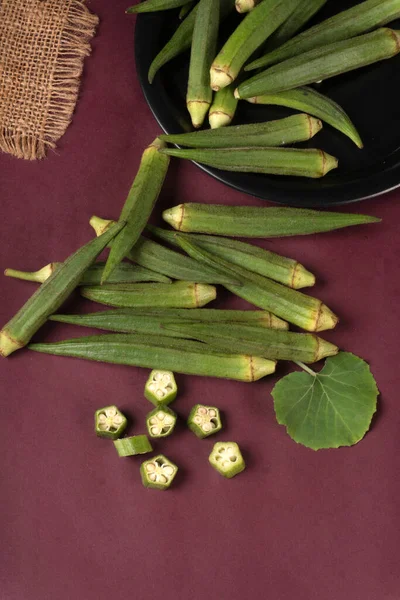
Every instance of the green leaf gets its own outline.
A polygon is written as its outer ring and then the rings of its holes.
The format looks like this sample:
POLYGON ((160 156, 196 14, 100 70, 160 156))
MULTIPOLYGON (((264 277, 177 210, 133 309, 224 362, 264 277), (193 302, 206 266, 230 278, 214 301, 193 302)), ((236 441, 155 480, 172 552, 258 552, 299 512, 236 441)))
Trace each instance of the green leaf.
POLYGON ((376 410, 377 398, 379 391, 367 363, 360 358, 350 353, 341 352, 337 355, 326 359, 325 365, 319 373, 307 372, 292 373, 282 378, 275 386, 272 393, 278 423, 286 426, 288 434, 297 442, 314 450, 354 445, 362 439, 370 427, 372 417, 376 410))

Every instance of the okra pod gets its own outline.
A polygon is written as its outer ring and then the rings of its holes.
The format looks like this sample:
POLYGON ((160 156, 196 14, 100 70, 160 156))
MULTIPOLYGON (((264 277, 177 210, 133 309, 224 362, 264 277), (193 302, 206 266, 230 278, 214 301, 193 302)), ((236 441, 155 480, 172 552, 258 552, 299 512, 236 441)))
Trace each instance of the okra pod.
MULTIPOLYGON (((162 66, 177 56, 189 49, 191 45, 194 27, 198 7, 196 5, 189 15, 180 25, 172 37, 154 59, 149 69, 148 78, 149 82, 152 83, 157 72, 162 66)), ((225 19, 234 7, 234 0, 220 0, 220 20, 225 19)))
POLYGON ((306 23, 326 4, 327 0, 302 0, 286 21, 271 35, 264 49, 264 53, 271 51, 276 48, 282 46, 287 41, 291 39, 297 32, 301 30, 306 23))
POLYGON ((240 13, 250 12, 252 10, 262 1, 260 0, 236 0, 236 10, 240 13))
POLYGON ((36 344, 31 344, 28 348, 38 352, 62 356, 67 356, 109 363, 148 368, 158 368, 184 374, 224 378, 247 382, 255 381, 275 371, 275 362, 270 360, 246 355, 232 354, 226 354, 202 343, 153 336, 154 341, 148 336, 126 335, 118 334, 101 335, 77 338, 60 342, 36 344))
POLYGON ((227 41, 215 59, 211 67, 211 88, 216 91, 227 86, 236 79, 242 67, 248 59, 289 16, 301 0, 264 0, 250 12, 246 16, 227 41))
POLYGON ((116 332, 125 333, 137 333, 155 335, 160 333, 166 336, 177 337, 183 337, 178 333, 166 330, 164 326, 176 323, 220 323, 233 324, 237 323, 247 325, 251 327, 271 328, 284 330, 288 330, 288 324, 268 311, 243 311, 200 308, 202 309, 154 309, 114 309, 86 314, 73 314, 69 315, 55 314, 50 316, 49 320, 116 332))
POLYGON ((333 43, 326 46, 314 49, 280 63, 243 82, 235 91, 236 98, 248 98, 265 94, 273 94, 330 78, 392 57, 400 53, 400 32, 386 28, 382 28, 376 31, 348 40, 333 43))
MULTIPOLYGON (((124 262, 121 262, 112 273, 107 283, 159 282, 160 283, 167 283, 171 281, 169 278, 161 274, 143 267, 124 262)), ((52 274, 57 269, 63 264, 61 263, 50 263, 38 271, 32 272, 27 272, 11 269, 6 269, 4 275, 18 279, 40 283, 44 283, 52 274)), ((105 262, 97 262, 89 267, 78 284, 79 286, 100 285, 102 273, 105 265, 105 262)))
POLYGON ((115 284, 111 286, 99 286, 85 287, 81 288, 81 295, 86 298, 93 301, 110 306, 123 308, 144 307, 162 307, 189 308, 200 307, 205 305, 216 298, 216 288, 210 285, 179 281, 169 284, 129 284, 123 289, 114 289, 120 284, 115 284))
POLYGON ((196 3, 196 1, 194 0, 190 0, 189 2, 182 6, 180 11, 179 14, 179 19, 181 20, 185 19, 190 12, 194 7, 196 3))
POLYGON ((206 233, 224 236, 243 237, 266 238, 313 234, 355 225, 380 222, 379 218, 365 215, 283 207, 261 207, 241 206, 209 205, 197 203, 186 203, 163 211, 163 219, 178 231, 200 233, 206 233))
MULTIPOLYGON (((198 283, 235 283, 225 274, 223 274, 198 263, 192 259, 141 236, 132 249, 127 253, 126 257, 133 262, 138 264, 143 267, 171 278, 186 281, 195 281, 198 283)), ((90 223, 98 236, 109 227, 114 221, 107 220, 94 216, 90 219, 90 223)))
MULTIPOLYGON (((300 263, 292 259, 284 257, 254 245, 223 237, 181 233, 188 241, 192 240, 202 248, 220 257, 249 270, 296 289, 315 285, 315 276, 304 268, 300 263)), ((151 227, 151 231, 162 239, 178 245, 175 233, 156 227, 151 227)))
POLYGON ((210 129, 197 132, 167 135, 160 136, 165 142, 193 148, 209 148, 270 147, 281 146, 308 140, 321 130, 322 126, 321 121, 306 114, 298 114, 285 118, 267 122, 233 126, 217 129, 210 129))
POLYGON ((337 159, 321 150, 307 149, 252 147, 245 148, 193 149, 175 149, 169 148, 159 151, 164 154, 194 161, 223 170, 241 172, 262 173, 266 174, 320 178, 339 165, 337 159))
POLYGON ((246 66, 245 70, 251 70, 266 67, 293 57, 298 56, 313 49, 337 42, 355 37, 387 24, 400 17, 400 0, 367 0, 335 15, 301 33, 278 48, 246 66))
POLYGON ((248 98, 247 101, 256 104, 260 104, 284 106, 298 110, 317 117, 343 133, 351 139, 359 148, 363 148, 363 143, 358 132, 347 114, 341 106, 326 96, 309 87, 301 87, 296 89, 286 91, 274 94, 270 94, 248 98))
POLYGON ((189 69, 189 77, 186 101, 188 110, 190 114, 193 126, 197 128, 201 127, 207 114, 212 101, 212 91, 210 87, 210 69, 216 50, 219 25, 219 0, 200 0, 197 11, 192 41, 191 53, 189 69))
POLYGON ((118 232, 125 226, 122 222, 113 226, 101 236, 92 240, 74 253, 41 285, 20 310, 0 331, 0 356, 6 356, 23 347, 29 342, 31 338, 46 321, 48 317, 58 309, 78 284, 86 270, 118 232))
POLYGON ((278 360, 300 361, 306 363, 314 363, 326 357, 336 355, 339 351, 338 347, 311 333, 298 333, 268 329, 259 329, 239 324, 230 325, 224 324, 188 323, 166 325, 166 329, 174 330, 181 335, 203 342, 227 352, 232 348, 242 354, 250 354, 278 360))
POLYGON ((167 10, 175 8, 180 7, 191 2, 191 0, 146 0, 143 2, 141 2, 126 9, 126 14, 133 14, 149 12, 153 12, 167 10))
POLYGON ((316 332, 334 328, 338 321, 337 316, 319 300, 282 285, 267 278, 251 272, 228 261, 218 257, 209 252, 202 249, 196 244, 182 237, 177 236, 183 249, 198 260, 202 260, 207 264, 213 264, 232 272, 241 278, 241 287, 226 285, 225 287, 233 293, 266 310, 308 331, 316 332))
POLYGON ((220 127, 225 127, 231 123, 235 114, 238 103, 238 99, 235 96, 235 90, 236 84, 232 83, 214 94, 214 99, 208 114, 208 119, 211 129, 217 129, 220 127))
POLYGON ((126 227, 118 234, 113 242, 102 277, 102 283, 106 282, 113 271, 131 249, 139 238, 148 220, 162 187, 168 169, 169 159, 157 151, 165 145, 157 138, 143 153, 139 169, 123 208, 119 220, 127 223, 126 227))

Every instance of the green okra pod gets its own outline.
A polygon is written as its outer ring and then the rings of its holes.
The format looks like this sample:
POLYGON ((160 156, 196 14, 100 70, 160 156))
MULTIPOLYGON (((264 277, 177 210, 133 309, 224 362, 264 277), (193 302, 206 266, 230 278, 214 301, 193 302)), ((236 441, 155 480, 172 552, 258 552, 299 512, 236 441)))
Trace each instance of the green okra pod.
POLYGON ((180 11, 179 14, 179 19, 181 20, 185 19, 190 12, 194 7, 196 3, 196 1, 194 0, 190 0, 189 2, 182 6, 180 11))
POLYGON ((268 311, 243 311, 201 308, 181 309, 156 309, 147 308, 143 309, 114 309, 86 314, 73 314, 69 315, 57 314, 52 315, 48 318, 53 321, 123 333, 137 333, 155 335, 161 333, 166 336, 177 337, 182 337, 179 333, 167 330, 164 326, 176 323, 211 323, 242 324, 252 327, 271 328, 283 330, 288 330, 288 324, 268 311))
MULTIPOLYGON (((121 262, 112 273, 107 283, 155 282, 164 283, 172 282, 169 278, 161 274, 143 267, 125 262, 121 262)), ((38 283, 42 283, 48 279, 56 269, 60 267, 63 263, 50 263, 38 271, 32 272, 27 272, 11 269, 6 269, 4 275, 9 277, 38 283)), ((78 285, 100 285, 105 262, 97 262, 89 267, 84 274, 78 285)))
POLYGON ((219 25, 219 0, 200 0, 196 16, 193 34, 189 70, 189 76, 186 100, 188 110, 190 114, 193 126, 197 129, 202 125, 207 114, 212 101, 212 91, 210 87, 210 69, 212 61, 215 55, 216 49, 219 25))
POLYGON ((223 170, 241 172, 262 173, 266 174, 320 178, 339 165, 337 159, 321 150, 313 149, 306 149, 259 147, 240 148, 196 149, 177 149, 167 148, 159 151, 164 154, 194 161, 223 170))
POLYGON ((302 0, 286 21, 274 32, 268 40, 264 49, 264 53, 268 52, 282 45, 293 37, 297 32, 301 30, 306 23, 326 4, 327 0, 302 0))
POLYGON ((209 205, 197 203, 186 203, 163 211, 163 219, 178 231, 198 233, 206 233, 224 236, 243 237, 266 238, 313 234, 356 225, 380 222, 379 218, 365 215, 283 207, 261 207, 241 206, 209 205))
POLYGON ((236 10, 240 13, 250 12, 252 10, 262 1, 260 0, 236 0, 236 10))
POLYGON ((180 7, 191 2, 191 0, 145 0, 145 1, 132 6, 125 10, 127 14, 133 14, 149 12, 153 12, 167 10, 175 8, 180 7))
POLYGON ((248 98, 265 94, 273 94, 330 78, 392 57, 400 53, 400 32, 387 28, 382 28, 376 31, 354 38, 314 49, 280 63, 243 82, 235 91, 236 98, 248 98))
POLYGON ((301 33, 278 48, 247 65, 245 70, 264 68, 293 57, 298 56, 313 49, 337 42, 355 37, 387 24, 400 17, 400 0, 367 0, 341 12, 301 33))
MULTIPOLYGON (((232 278, 214 269, 208 268, 188 257, 141 236, 132 249, 127 253, 126 257, 133 262, 153 271, 174 279, 186 281, 195 281, 198 283, 233 283, 232 278)), ((99 235, 115 222, 94 216, 89 220, 97 235, 99 235)))
POLYGON ((359 148, 363 148, 363 143, 358 132, 347 114, 342 107, 331 99, 310 87, 303 87, 274 94, 269 94, 248 98, 247 101, 256 104, 260 104, 284 106, 298 110, 317 117, 343 133, 351 139, 359 148))
POLYGON ((154 340, 147 336, 114 334, 84 337, 52 343, 30 344, 29 349, 42 353, 80 358, 96 361, 155 369, 162 369, 184 374, 224 378, 248 382, 255 381, 274 372, 276 363, 268 359, 238 354, 227 354, 201 343, 158 336, 154 336, 154 340))
POLYGON ((338 321, 337 316, 319 300, 282 285, 267 278, 251 272, 200 248, 197 244, 176 235, 183 249, 198 260, 202 260, 207 264, 216 265, 234 273, 241 278, 241 287, 226 285, 225 287, 233 293, 247 300, 260 308, 270 311, 281 318, 308 331, 316 332, 334 328, 338 321))
POLYGON ((238 100, 234 95, 236 84, 232 82, 232 84, 221 89, 214 94, 214 98, 210 108, 208 117, 210 126, 213 129, 217 129, 229 125, 233 120, 238 104, 238 100))
POLYGON ((46 321, 49 316, 59 308, 78 284, 84 273, 102 251, 118 232, 125 226, 122 222, 113 226, 101 236, 92 240, 74 253, 41 285, 20 310, 0 331, 0 356, 6 356, 23 347, 29 342, 31 338, 46 321))
POLYGON ((336 355, 339 351, 338 347, 311 333, 298 333, 268 329, 259 329, 240 324, 228 324, 185 323, 165 325, 165 329, 173 330, 186 337, 201 341, 227 352, 232 348, 242 354, 248 353, 266 358, 279 360, 300 361, 306 363, 313 363, 329 356, 336 355))
POLYGON ((246 16, 227 41, 213 62, 211 68, 211 88, 216 91, 229 85, 236 79, 242 67, 248 59, 289 16, 301 0, 264 0, 250 12, 246 16))
MULTIPOLYGON (((195 6, 188 16, 180 25, 174 34, 171 38, 154 59, 149 69, 148 78, 149 82, 152 83, 157 72, 162 66, 177 56, 189 49, 191 45, 194 27, 198 6, 195 6)), ((234 7, 234 0, 220 0, 220 20, 225 19, 234 7)))
POLYGON ((123 308, 138 307, 159 307, 194 308, 203 306, 216 298, 216 288, 210 285, 179 281, 169 284, 154 284, 150 283, 144 284, 128 284, 122 289, 114 289, 117 287, 121 288, 120 284, 85 287, 81 288, 81 295, 86 298, 93 301, 110 306, 123 308))
POLYGON ((161 190, 169 165, 169 159, 157 151, 165 145, 157 137, 152 144, 144 151, 138 171, 122 210, 119 221, 126 222, 126 227, 118 234, 113 242, 111 249, 102 277, 102 283, 107 281, 113 271, 135 244, 146 224, 161 190))
MULTIPOLYGON (((249 270, 279 282, 295 289, 312 286, 315 284, 315 276, 304 268, 300 263, 292 259, 284 257, 254 245, 218 236, 211 236, 195 234, 182 234, 186 239, 194 241, 202 248, 220 257, 249 270)), ((156 227, 148 227, 155 235, 168 242, 178 245, 175 233, 156 227)))
POLYGON ((208 148, 271 147, 282 146, 311 139, 322 129, 322 122, 306 114, 298 114, 282 119, 260 123, 225 127, 220 129, 211 129, 195 132, 159 136, 165 142, 193 148, 208 148))

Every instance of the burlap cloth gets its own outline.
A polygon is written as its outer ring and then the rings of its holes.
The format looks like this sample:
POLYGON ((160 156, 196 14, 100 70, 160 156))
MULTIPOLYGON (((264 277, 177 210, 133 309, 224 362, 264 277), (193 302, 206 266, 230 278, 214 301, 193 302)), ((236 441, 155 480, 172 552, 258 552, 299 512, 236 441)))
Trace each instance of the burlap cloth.
POLYGON ((17 157, 33 160, 43 158, 48 148, 54 148, 56 142, 63 134, 70 123, 77 99, 84 58, 90 53, 90 42, 98 22, 98 17, 90 13, 84 4, 84 0, 0 0, 0 149, 17 157))

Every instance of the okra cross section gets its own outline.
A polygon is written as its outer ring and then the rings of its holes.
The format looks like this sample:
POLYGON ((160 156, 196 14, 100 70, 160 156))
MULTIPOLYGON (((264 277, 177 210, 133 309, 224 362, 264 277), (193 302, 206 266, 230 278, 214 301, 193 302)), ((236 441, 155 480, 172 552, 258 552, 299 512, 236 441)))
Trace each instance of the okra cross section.
POLYGON ((219 409, 214 407, 197 404, 192 409, 188 418, 188 426, 193 433, 199 438, 203 439, 221 430, 222 426, 219 409))
POLYGON ((146 435, 138 435, 114 440, 114 445, 119 456, 120 457, 124 457, 147 453, 153 450, 151 444, 146 435))
POLYGON ((146 383, 144 391, 144 394, 147 399, 156 406, 165 406, 171 403, 176 397, 178 388, 174 376, 173 372, 162 370, 152 370, 146 383))
POLYGON ((217 442, 214 446, 209 458, 210 464, 222 475, 227 478, 231 478, 243 471, 245 468, 245 463, 237 443, 233 442, 217 442))
POLYGON ((149 435, 154 438, 160 438, 169 436, 173 432, 177 419, 176 413, 167 407, 162 408, 156 408, 147 415, 146 420, 146 424, 149 435))
POLYGON ((162 490, 168 489, 172 483, 178 471, 178 467, 163 455, 158 455, 158 456, 142 463, 140 470, 141 474, 142 482, 145 487, 162 490))
POLYGON ((95 413, 95 433, 100 437, 116 440, 120 437, 126 428, 127 424, 127 419, 119 409, 114 405, 98 409, 95 413))

